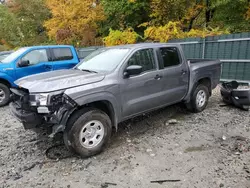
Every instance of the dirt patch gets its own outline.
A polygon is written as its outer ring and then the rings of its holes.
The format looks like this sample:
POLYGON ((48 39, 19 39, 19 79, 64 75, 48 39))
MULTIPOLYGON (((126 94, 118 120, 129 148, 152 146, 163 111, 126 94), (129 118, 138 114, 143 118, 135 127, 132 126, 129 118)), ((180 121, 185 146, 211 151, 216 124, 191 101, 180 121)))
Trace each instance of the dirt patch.
POLYGON ((114 134, 108 148, 102 154, 86 159, 82 159, 67 151, 60 138, 52 140, 41 134, 39 135, 31 131, 25 131, 20 123, 11 116, 8 107, 0 108, 0 188, 12 187, 25 188, 30 187, 43 188, 52 187, 56 188, 81 187, 87 188, 116 187, 140 187, 147 188, 156 187, 183 188, 204 187, 236 187, 245 188, 250 187, 250 154, 249 150, 250 128, 250 113, 229 106, 221 107, 221 100, 217 89, 213 95, 206 110, 198 114, 189 113, 182 105, 176 105, 155 111, 120 124, 118 132, 114 134))

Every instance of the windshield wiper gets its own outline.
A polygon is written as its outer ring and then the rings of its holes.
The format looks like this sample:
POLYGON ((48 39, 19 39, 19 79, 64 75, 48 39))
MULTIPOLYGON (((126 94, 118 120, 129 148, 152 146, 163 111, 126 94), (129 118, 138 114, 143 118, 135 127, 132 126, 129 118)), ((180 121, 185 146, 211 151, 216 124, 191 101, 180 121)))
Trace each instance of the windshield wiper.
POLYGON ((99 73, 97 72, 92 70, 86 69, 80 69, 81 71, 85 71, 91 73, 99 73))

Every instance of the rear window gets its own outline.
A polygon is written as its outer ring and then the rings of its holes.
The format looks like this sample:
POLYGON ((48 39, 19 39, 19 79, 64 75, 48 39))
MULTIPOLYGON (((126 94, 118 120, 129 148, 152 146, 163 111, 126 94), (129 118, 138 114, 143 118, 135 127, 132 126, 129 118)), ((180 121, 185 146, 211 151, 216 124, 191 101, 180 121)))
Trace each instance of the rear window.
POLYGON ((162 57, 165 69, 167 67, 175 66, 180 64, 180 61, 178 51, 176 47, 167 47, 163 48, 160 48, 160 53, 162 57))
POLYGON ((73 59, 73 55, 70 48, 54 48, 52 49, 54 56, 53 61, 56 61, 69 60, 73 59))

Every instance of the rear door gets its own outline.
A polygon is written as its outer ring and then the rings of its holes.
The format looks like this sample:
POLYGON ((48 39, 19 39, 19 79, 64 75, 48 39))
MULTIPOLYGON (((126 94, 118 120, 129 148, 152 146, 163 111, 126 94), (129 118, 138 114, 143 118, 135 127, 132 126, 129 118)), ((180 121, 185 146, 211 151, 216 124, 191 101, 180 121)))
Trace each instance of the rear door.
POLYGON ((162 93, 162 84, 159 73, 155 51, 152 47, 147 49, 140 49, 133 53, 126 63, 125 68, 124 66, 123 71, 130 65, 141 65, 143 70, 141 74, 129 77, 130 78, 121 78, 121 83, 122 81, 121 88, 122 110, 124 119, 129 117, 157 107, 161 105, 160 97, 162 93))
POLYGON ((51 57, 52 57, 51 61, 53 68, 53 70, 68 69, 73 68, 79 61, 77 56, 74 51, 73 53, 72 50, 70 47, 60 47, 56 48, 56 47, 54 48, 50 48, 51 57))
POLYGON ((49 59, 48 50, 44 48, 45 49, 40 48, 42 49, 34 49, 30 51, 24 55, 17 61, 16 66, 16 70, 15 68, 16 74, 16 79, 22 78, 22 77, 30 75, 44 72, 51 71, 52 69, 51 67, 47 67, 48 62, 49 64, 49 59), (18 66, 18 62, 23 60, 28 60, 29 62, 29 66, 24 67, 20 67, 18 66))
POLYGON ((182 58, 179 51, 177 47, 160 47, 162 48, 158 48, 157 55, 158 53, 158 57, 160 64, 160 71, 163 76, 162 80, 163 82, 163 91, 164 93, 162 102, 165 104, 172 104, 178 102, 180 102, 185 96, 188 90, 189 76, 188 66, 186 62, 182 58))

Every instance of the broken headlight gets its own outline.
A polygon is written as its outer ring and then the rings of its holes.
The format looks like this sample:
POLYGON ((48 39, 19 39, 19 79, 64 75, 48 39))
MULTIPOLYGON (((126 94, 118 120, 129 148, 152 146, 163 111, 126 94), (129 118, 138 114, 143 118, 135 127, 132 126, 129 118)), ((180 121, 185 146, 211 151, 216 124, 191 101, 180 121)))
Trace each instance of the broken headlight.
POLYGON ((31 94, 30 97, 30 105, 33 106, 48 106, 57 104, 62 102, 62 96, 64 91, 60 91, 60 92, 47 93, 37 94, 31 94))
POLYGON ((30 95, 30 105, 33 106, 47 106, 48 104, 48 98, 49 94, 48 93, 44 93, 42 94, 38 94, 30 95))

